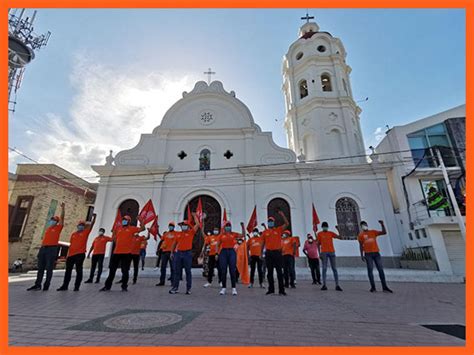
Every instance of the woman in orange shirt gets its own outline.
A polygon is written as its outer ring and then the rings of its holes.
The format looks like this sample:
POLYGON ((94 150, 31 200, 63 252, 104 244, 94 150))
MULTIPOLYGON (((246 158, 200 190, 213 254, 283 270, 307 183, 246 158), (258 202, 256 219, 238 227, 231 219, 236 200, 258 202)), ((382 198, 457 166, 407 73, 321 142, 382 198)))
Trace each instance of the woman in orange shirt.
MULTIPOLYGON (((320 255, 322 259, 322 263, 323 285, 321 290, 326 291, 327 289, 326 283, 327 265, 329 259, 333 273, 337 291, 342 291, 342 289, 339 285, 338 274, 336 266, 336 256, 333 241, 334 238, 341 239, 339 235, 333 232, 328 230, 328 223, 326 222, 321 223, 322 231, 317 234, 317 243, 320 250, 320 255)), ((338 229, 337 225, 335 229, 338 229)))
POLYGON ((205 249, 208 248, 208 264, 207 279, 207 283, 202 286, 206 288, 211 286, 213 279, 214 274, 214 270, 217 266, 217 270, 218 280, 221 284, 221 279, 220 270, 217 264, 217 257, 219 245, 219 228, 215 227, 213 230, 213 234, 205 237, 205 241, 201 253, 201 257, 204 257, 205 249))

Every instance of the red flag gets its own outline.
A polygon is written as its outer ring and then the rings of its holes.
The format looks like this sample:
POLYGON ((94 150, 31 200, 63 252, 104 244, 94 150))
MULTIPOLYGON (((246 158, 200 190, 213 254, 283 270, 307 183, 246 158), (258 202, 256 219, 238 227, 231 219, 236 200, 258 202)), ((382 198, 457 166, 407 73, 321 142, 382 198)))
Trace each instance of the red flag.
POLYGON ((122 216, 120 211, 118 208, 115 220, 113 224, 112 231, 112 233, 115 233, 117 229, 121 227, 122 225, 122 216))
POLYGON ((152 234, 154 237, 155 242, 157 240, 158 230, 158 217, 157 215, 153 222, 149 230, 150 234, 152 234))
POLYGON ((313 230, 316 234, 318 228, 317 226, 320 222, 320 221, 315 208, 314 203, 312 205, 312 218, 313 230))
POLYGON ((157 217, 155 211, 151 198, 145 205, 138 215, 138 218, 144 226, 145 225, 152 221, 157 217))
POLYGON ((203 214, 202 203, 201 198, 199 198, 198 203, 196 210, 196 215, 199 222, 200 227, 202 228, 203 222, 203 214))
POLYGON ((252 232, 255 227, 256 229, 257 223, 257 215, 256 206, 255 206, 246 228, 249 234, 250 233, 252 232))
POLYGON ((222 223, 221 230, 224 230, 224 227, 225 225, 228 220, 227 219, 227 215, 226 210, 224 207, 223 218, 222 223))
POLYGON ((187 211, 187 221, 188 223, 191 227, 194 226, 194 219, 193 219, 190 207, 190 205, 188 202, 187 211))

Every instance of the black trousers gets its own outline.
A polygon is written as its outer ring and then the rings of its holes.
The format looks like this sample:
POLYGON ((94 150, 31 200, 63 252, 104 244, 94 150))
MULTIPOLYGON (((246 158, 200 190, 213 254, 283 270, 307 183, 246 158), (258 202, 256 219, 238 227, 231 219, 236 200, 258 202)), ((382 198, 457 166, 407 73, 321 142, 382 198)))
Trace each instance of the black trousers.
POLYGON ((97 277, 95 281, 99 283, 103 268, 103 263, 105 255, 103 254, 93 254, 91 261, 91 268, 90 273, 89 280, 93 280, 96 268, 98 269, 97 277))
POLYGON ((218 269, 217 270, 218 281, 221 282, 221 274, 219 264, 216 260, 216 255, 209 255, 208 258, 208 272, 207 279, 209 283, 213 283, 212 282, 214 275, 214 269, 218 269))
POLYGON ((283 263, 283 259, 282 254, 280 250, 267 250, 265 259, 266 263, 267 271, 268 288, 268 292, 275 292, 274 279, 274 270, 276 270, 278 282, 279 293, 285 293, 283 281, 283 269, 282 271, 283 263))
POLYGON ((162 252, 160 251, 161 266, 160 275, 160 283, 164 284, 166 280, 166 272, 167 266, 169 263, 170 269, 170 273, 171 279, 173 276, 173 263, 171 259, 171 252, 162 252))
POLYGON ((65 274, 62 287, 68 288, 71 279, 72 273, 74 266, 76 270, 75 289, 79 289, 83 278, 83 265, 85 258, 85 253, 77 254, 66 258, 66 265, 65 274))
POLYGON ((320 273, 319 258, 308 258, 308 264, 310 268, 312 278, 313 282, 317 282, 320 283, 321 274, 320 273))
POLYGON ((138 276, 140 260, 140 255, 138 254, 131 254, 131 260, 133 263, 133 282, 136 283, 138 276))
POLYGON ((43 289, 48 289, 53 275, 53 272, 58 253, 58 246, 42 246, 39 251, 37 256, 38 260, 38 268, 37 277, 35 282, 35 286, 41 287, 42 282, 45 271, 46 271, 46 279, 43 286, 43 289))
POLYGON ((112 285, 116 274, 117 269, 120 264, 122 275, 122 289, 127 289, 128 287, 129 272, 131 260, 131 254, 112 254, 110 261, 109 275, 105 282, 105 288, 110 290, 112 285))
POLYGON ((254 285, 255 270, 257 269, 259 281, 259 284, 262 285, 263 283, 263 273, 262 266, 263 262, 261 258, 258 256, 250 256, 250 269, 251 267, 250 274, 250 283, 254 285))
POLYGON ((284 283, 287 288, 290 286, 294 287, 295 285, 295 259, 293 255, 284 255, 283 258, 284 283))

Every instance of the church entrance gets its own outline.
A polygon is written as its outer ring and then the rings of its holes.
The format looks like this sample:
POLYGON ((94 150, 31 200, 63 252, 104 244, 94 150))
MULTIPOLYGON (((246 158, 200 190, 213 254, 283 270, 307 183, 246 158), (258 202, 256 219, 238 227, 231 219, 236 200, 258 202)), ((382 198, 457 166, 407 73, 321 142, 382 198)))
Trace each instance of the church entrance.
MULTIPOLYGON (((196 210, 199 199, 200 197, 202 203, 204 220, 203 227, 204 234, 211 233, 214 227, 221 228, 221 207, 218 201, 212 197, 208 195, 199 195, 190 200, 185 207, 184 212, 184 220, 188 220, 187 210, 188 212, 188 204, 191 212, 195 212, 196 210)), ((199 267, 198 258, 202 249, 204 242, 204 236, 200 228, 197 232, 197 236, 193 242, 193 248, 192 252, 193 256, 193 267, 199 267)))

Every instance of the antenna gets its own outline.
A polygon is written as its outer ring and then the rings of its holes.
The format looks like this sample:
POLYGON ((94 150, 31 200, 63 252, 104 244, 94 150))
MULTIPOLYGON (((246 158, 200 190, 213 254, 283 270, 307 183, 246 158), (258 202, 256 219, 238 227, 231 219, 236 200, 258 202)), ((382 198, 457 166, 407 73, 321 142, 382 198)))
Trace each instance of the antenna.
POLYGON ((30 63, 35 58, 35 51, 47 45, 49 39, 51 34, 49 31, 45 34, 37 35, 34 32, 33 23, 36 17, 37 12, 35 9, 31 16, 25 16, 27 10, 23 8, 17 16, 17 9, 9 10, 8 26, 9 30, 8 45, 8 106, 9 111, 15 112, 17 92, 21 84, 26 65, 30 63))

